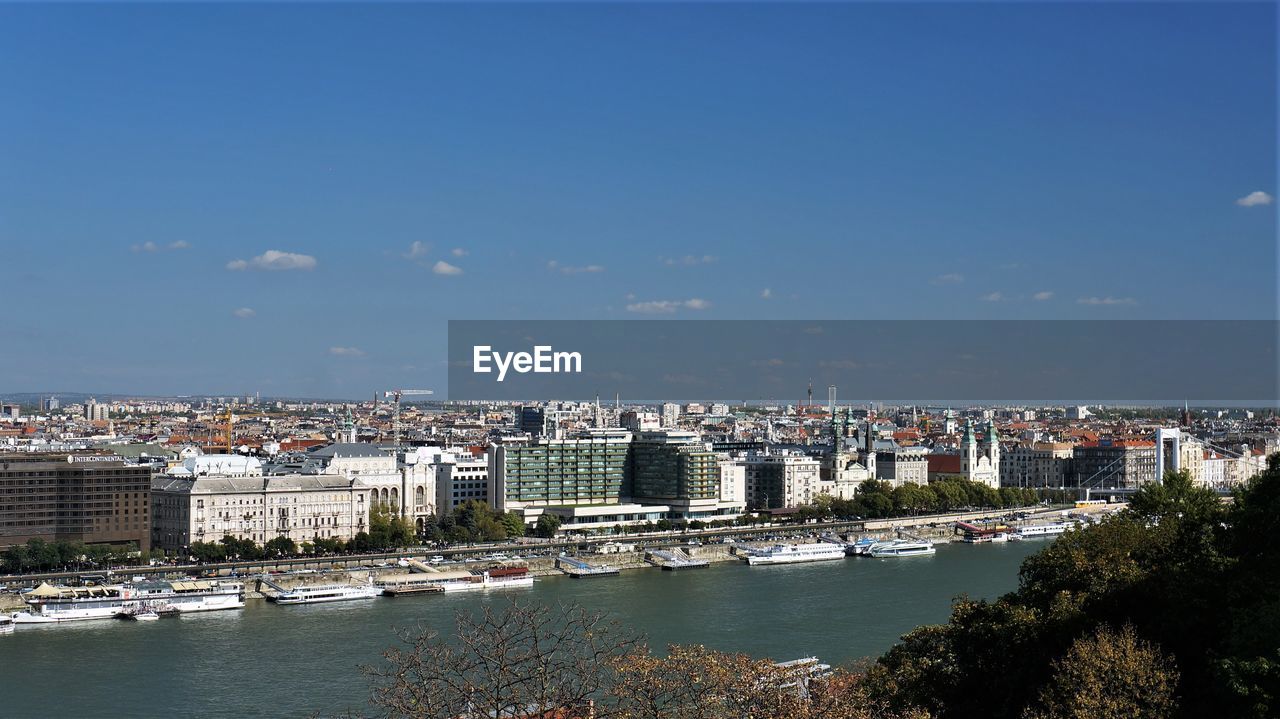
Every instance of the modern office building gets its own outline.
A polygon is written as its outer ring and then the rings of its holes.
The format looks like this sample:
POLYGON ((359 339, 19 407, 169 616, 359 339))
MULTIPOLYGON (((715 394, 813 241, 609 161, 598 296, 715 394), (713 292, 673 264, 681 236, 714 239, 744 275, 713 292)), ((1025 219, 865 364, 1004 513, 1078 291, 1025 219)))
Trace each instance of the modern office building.
POLYGON ((595 431, 579 438, 542 440, 524 444, 503 444, 492 447, 489 455, 490 471, 495 490, 494 505, 500 512, 534 506, 600 504, 616 504, 621 499, 627 474, 631 432, 619 431, 595 431))
POLYGON ((712 520, 736 517, 744 508, 743 503, 721 501, 720 456, 707 449, 694 432, 658 431, 631 433, 622 429, 591 430, 573 438, 557 440, 549 439, 521 445, 508 443, 490 447, 489 467, 497 510, 519 512, 530 522, 545 511, 557 514, 565 525, 594 526, 660 519, 712 520))
POLYGON ((135 543, 144 552, 150 545, 150 496, 152 469, 148 466, 126 464, 119 456, 108 454, 32 454, 0 453, 0 547, 24 543, 31 539, 120 545, 135 543))
POLYGON ((489 472, 489 465, 485 458, 473 456, 469 453, 462 454, 444 451, 434 463, 436 495, 435 500, 436 512, 442 516, 450 513, 459 505, 469 501, 480 501, 493 505, 493 495, 489 472))

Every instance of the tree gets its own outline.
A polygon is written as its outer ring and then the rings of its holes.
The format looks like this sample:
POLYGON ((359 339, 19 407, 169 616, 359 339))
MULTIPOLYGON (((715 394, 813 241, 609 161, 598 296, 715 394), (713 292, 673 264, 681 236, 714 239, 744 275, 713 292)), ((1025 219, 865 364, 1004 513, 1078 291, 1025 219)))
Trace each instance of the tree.
POLYGON ((1156 521, 1173 520, 1205 525, 1218 521, 1223 515, 1222 503, 1216 493, 1211 489, 1195 486, 1188 470, 1166 472, 1162 482, 1145 484, 1131 499, 1129 509, 1139 517, 1156 521))
POLYGON ((394 719, 455 719, 459 717, 586 717, 596 698, 603 694, 611 678, 610 666, 638 646, 639 638, 598 614, 575 607, 552 609, 511 603, 500 612, 488 606, 479 614, 461 612, 456 615, 454 636, 446 641, 436 630, 402 634, 403 645, 384 652, 384 665, 364 668, 374 685, 371 700, 384 716, 394 719))
POLYGON ((539 516, 535 526, 535 535, 542 538, 552 538, 556 535, 561 525, 561 519, 556 515, 545 512, 539 516))
POLYGON ((1165 719, 1174 714, 1176 706, 1175 692, 1179 676, 1172 659, 1155 645, 1139 639, 1133 626, 1127 624, 1118 631, 1106 626, 1099 627, 1092 635, 1077 639, 1064 657, 1054 662, 1051 678, 1040 694, 1037 705, 1028 709, 1024 716, 1028 719, 1165 719))
POLYGON ((915 708, 898 714, 871 698, 856 676, 839 670, 828 677, 813 676, 792 667, 781 667, 768 660, 715 651, 699 646, 670 646, 665 656, 653 655, 639 637, 599 614, 572 607, 548 608, 511 603, 500 613, 489 607, 480 614, 458 613, 455 640, 445 641, 434 631, 403 634, 403 645, 384 652, 385 664, 364 669, 373 682, 372 702, 382 715, 394 719, 457 719, 461 717, 523 717, 527 719, 851 719, 928 719, 928 714, 915 708))
POLYGON ((526 531, 526 526, 522 516, 515 512, 507 512, 501 515, 501 522, 503 526, 506 538, 510 538, 523 537, 526 531))
POLYGON ((264 552, 267 556, 276 557, 292 556, 297 554, 298 550, 295 542, 287 536, 281 535, 266 542, 264 546, 264 552))

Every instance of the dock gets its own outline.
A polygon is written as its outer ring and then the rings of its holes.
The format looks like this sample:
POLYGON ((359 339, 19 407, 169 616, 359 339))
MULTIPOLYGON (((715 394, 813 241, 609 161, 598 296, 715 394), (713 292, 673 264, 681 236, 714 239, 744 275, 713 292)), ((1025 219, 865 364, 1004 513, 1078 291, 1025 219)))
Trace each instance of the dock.
POLYGON ((557 561, 557 567, 563 572, 573 578, 578 578, 592 576, 604 576, 621 574, 619 569, 610 565, 592 565, 583 561, 568 557, 560 557, 557 561))
POLYGON ((709 566, 710 562, 706 560, 694 559, 682 550, 669 551, 665 550, 650 550, 646 558, 655 566, 659 567, 665 571, 672 571, 691 568, 704 568, 709 566))
POLYGON ((393 597, 407 595, 434 593, 442 593, 445 591, 444 587, 436 583, 416 583, 412 584, 388 585, 383 587, 383 592, 385 596, 393 597))

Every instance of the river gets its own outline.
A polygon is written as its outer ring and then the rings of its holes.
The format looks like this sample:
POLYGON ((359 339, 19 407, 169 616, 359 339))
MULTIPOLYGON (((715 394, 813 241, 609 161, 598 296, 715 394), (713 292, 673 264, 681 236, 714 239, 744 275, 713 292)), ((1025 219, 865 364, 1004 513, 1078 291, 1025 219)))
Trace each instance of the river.
POLYGON ((294 717, 366 709, 367 685, 356 666, 378 662, 380 651, 397 642, 393 629, 421 626, 450 631, 455 612, 511 597, 547 603, 577 603, 590 609, 607 610, 622 622, 646 633, 652 646, 689 642, 781 660, 813 655, 833 665, 880 654, 916 625, 946 621, 953 597, 993 598, 1015 588, 1020 561, 1046 545, 1046 540, 982 545, 940 545, 934 556, 891 559, 852 558, 836 562, 760 567, 731 563, 684 571, 636 570, 609 577, 539 579, 533 588, 489 593, 434 594, 286 608, 252 600, 244 610, 200 614, 145 623, 104 621, 48 626, 24 626, 0 639, 0 715, 7 717, 294 717))

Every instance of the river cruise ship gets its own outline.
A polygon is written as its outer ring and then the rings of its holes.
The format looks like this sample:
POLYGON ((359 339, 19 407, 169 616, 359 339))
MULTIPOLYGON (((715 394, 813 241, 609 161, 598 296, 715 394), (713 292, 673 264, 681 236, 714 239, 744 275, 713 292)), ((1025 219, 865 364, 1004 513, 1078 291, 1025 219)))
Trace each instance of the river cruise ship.
POLYGON ((748 550, 745 556, 746 563, 753 566, 758 565, 785 564, 842 559, 846 556, 843 545, 826 542, 818 542, 806 544, 778 544, 764 549, 748 550))
POLYGON ((871 546, 867 555, 874 558, 885 558, 917 556, 934 554, 936 550, 930 541, 895 540, 887 542, 881 542, 871 546))
POLYGON ((285 605, 308 604, 367 599, 378 597, 383 593, 383 588, 370 584, 363 585, 333 584, 301 586, 278 593, 274 600, 278 604, 285 605))

